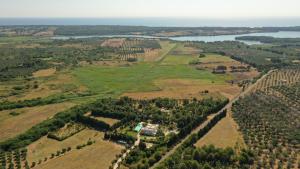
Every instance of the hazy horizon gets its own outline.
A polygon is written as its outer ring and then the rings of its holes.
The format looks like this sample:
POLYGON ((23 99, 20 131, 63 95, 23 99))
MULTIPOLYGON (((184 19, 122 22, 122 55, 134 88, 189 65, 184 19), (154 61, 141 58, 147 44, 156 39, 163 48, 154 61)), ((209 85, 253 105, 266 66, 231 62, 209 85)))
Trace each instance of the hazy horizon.
POLYGON ((226 19, 192 18, 157 17, 153 17, 125 18, 127 17, 119 18, 45 18, 34 18, 0 18, 0 25, 111 25, 134 26, 140 26, 163 27, 281 27, 300 26, 300 18, 258 18, 236 19, 226 19))
POLYGON ((158 17, 191 18, 228 19, 257 18, 300 17, 300 12, 299 8, 300 4, 300 0, 285 0, 284 3, 280 0, 225 0, 184 0, 186 1, 178 0, 150 0, 112 0, 108 1, 104 0, 87 0, 85 1, 77 0, 7 0, 0 0, 0 18, 37 18, 82 18, 117 18, 158 17))

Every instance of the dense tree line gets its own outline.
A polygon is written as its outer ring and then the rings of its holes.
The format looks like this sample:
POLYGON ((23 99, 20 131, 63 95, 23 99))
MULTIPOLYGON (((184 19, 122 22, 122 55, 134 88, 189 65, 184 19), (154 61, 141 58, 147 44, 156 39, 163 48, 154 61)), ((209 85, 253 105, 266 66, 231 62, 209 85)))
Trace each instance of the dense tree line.
POLYGON ((124 117, 132 115, 136 110, 135 105, 136 101, 127 97, 123 97, 118 100, 110 99, 103 99, 97 102, 91 112, 92 115, 97 117, 98 116, 112 118, 119 119, 123 119, 124 117))
MULTIPOLYGON (((55 35, 75 36, 86 35, 124 35, 140 33, 142 32, 143 35, 154 35, 158 33, 171 32, 181 31, 185 31, 189 33, 189 35, 214 35, 227 34, 248 33, 253 32, 253 28, 227 27, 195 27, 191 28, 185 27, 156 27, 134 26, 110 26, 100 25, 98 26, 58 26, 55 32, 55 35)), ((277 30, 265 28, 255 28, 255 31, 259 32, 266 31, 277 31, 277 30)), ((293 28, 293 30, 296 29, 297 28, 293 28)), ((287 29, 289 28, 284 28, 287 29)))
POLYGON ((121 133, 113 132, 106 132, 104 136, 104 139, 107 139, 118 142, 119 141, 124 141, 126 144, 133 145, 133 143, 134 143, 136 139, 133 137, 129 135, 121 133))
POLYGON ((81 123, 89 127, 91 127, 97 130, 102 131, 106 131, 110 129, 110 125, 109 125, 106 123, 102 121, 88 117, 87 117, 83 115, 77 115, 76 120, 76 121, 81 123))
POLYGON ((49 132, 54 131, 64 126, 68 122, 76 120, 76 119, 78 115, 86 113, 88 110, 90 105, 86 105, 84 106, 79 106, 72 108, 69 110, 56 114, 53 118, 46 120, 41 123, 36 125, 24 133, 19 135, 14 138, 12 138, 0 143, 0 150, 8 151, 24 147, 28 145, 37 140, 43 136, 47 135, 49 132))
POLYGON ((300 38, 278 38, 267 36, 243 36, 235 38, 238 40, 256 41, 258 41, 264 43, 268 43, 285 44, 296 45, 300 45, 300 38))
POLYGON ((69 94, 64 94, 51 96, 44 98, 38 98, 27 100, 22 100, 14 102, 10 101, 6 101, 0 102, 0 111, 4 110, 8 110, 20 108, 29 107, 39 106, 51 104, 60 103, 69 99, 71 99, 75 97, 80 97, 93 95, 91 93, 87 92, 87 93, 69 94))
POLYGON ((3 110, 7 110, 19 108, 30 107, 45 105, 57 103, 62 102, 65 97, 63 96, 58 96, 58 97, 40 98, 39 98, 28 100, 14 102, 6 101, 0 103, 0 111, 3 110))
POLYGON ((233 59, 250 65, 256 68, 261 71, 264 71, 276 68, 280 68, 289 66, 294 65, 293 61, 298 58, 299 60, 300 52, 296 50, 298 48, 291 45, 285 43, 286 47, 281 46, 279 47, 263 47, 249 46, 241 42, 226 41, 224 42, 211 42, 207 43, 203 42, 188 42, 184 45, 198 48, 202 50, 207 53, 216 53, 222 55, 230 56, 233 59))

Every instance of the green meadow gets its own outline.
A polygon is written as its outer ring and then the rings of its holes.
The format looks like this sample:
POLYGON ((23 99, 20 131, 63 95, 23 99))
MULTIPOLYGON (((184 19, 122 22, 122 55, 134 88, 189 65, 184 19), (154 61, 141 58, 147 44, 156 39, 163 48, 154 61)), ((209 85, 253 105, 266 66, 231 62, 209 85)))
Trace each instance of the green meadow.
POLYGON ((159 90, 159 88, 153 84, 155 80, 168 79, 195 79, 200 80, 204 82, 210 83, 213 81, 214 83, 223 84, 227 80, 231 79, 231 77, 226 75, 215 75, 208 71, 198 70, 191 66, 182 64, 172 65, 166 65, 155 63, 139 63, 131 66, 125 67, 98 67, 94 66, 82 67, 75 69, 73 73, 80 83, 88 87, 91 91, 96 93, 101 96, 108 97, 116 97, 120 95, 125 92, 139 92, 152 91, 159 90))
POLYGON ((163 65, 188 65, 189 63, 190 62, 194 60, 195 60, 199 59, 195 56, 179 55, 169 55, 160 63, 163 65))

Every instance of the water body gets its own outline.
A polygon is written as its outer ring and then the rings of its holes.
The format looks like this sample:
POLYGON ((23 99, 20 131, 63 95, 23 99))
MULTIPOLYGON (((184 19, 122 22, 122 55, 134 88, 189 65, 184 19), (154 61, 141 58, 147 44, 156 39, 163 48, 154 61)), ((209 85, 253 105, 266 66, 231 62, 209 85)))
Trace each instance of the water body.
MULTIPOLYGON (((258 33, 243 34, 239 35, 228 35, 208 36, 189 36, 173 37, 169 37, 168 39, 179 41, 199 41, 208 42, 227 41, 236 41, 235 37, 248 36, 268 36, 278 38, 300 38, 300 32, 286 31, 282 31, 278 32, 258 33)), ((53 37, 53 39, 65 40, 73 38, 74 39, 88 38, 105 37, 110 37, 108 38, 117 37, 125 37, 148 38, 166 38, 166 37, 145 36, 140 35, 105 35, 101 36, 61 36, 53 37)), ((260 42, 254 41, 240 41, 250 45, 257 44, 261 44, 260 42)))
MULTIPOLYGON (((170 39, 178 41, 202 41, 207 42, 226 41, 235 41, 236 39, 236 37, 247 36, 266 36, 278 38, 300 38, 300 32, 286 31, 282 31, 278 32, 273 32, 259 33, 255 33, 236 35, 227 35, 209 36, 190 36, 174 37, 170 38, 170 39)), ((256 41, 240 41, 250 45, 257 44, 261 44, 260 42, 256 41)))
POLYGON ((147 39, 162 38, 164 37, 147 36, 145 35, 91 35, 89 36, 55 36, 51 38, 53 39, 60 40, 77 39, 96 38, 143 38, 147 39))
POLYGON ((279 32, 275 32, 259 33, 255 33, 236 35, 228 35, 210 36, 186 36, 170 38, 170 39, 174 40, 183 41, 203 41, 207 42, 224 41, 234 41, 236 37, 247 36, 268 36, 278 38, 300 38, 300 32, 286 31, 281 31, 279 32))

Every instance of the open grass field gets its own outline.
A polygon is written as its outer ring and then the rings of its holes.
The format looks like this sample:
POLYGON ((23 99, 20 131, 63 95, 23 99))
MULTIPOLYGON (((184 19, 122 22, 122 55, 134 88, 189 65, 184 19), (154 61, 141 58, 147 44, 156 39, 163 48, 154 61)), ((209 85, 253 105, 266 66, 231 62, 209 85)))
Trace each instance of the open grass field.
MULTIPOLYGON (((204 70, 198 70, 193 66, 189 65, 190 61, 199 60, 194 48, 189 48, 185 47, 181 44, 174 44, 164 41, 160 43, 165 43, 162 48, 166 50, 161 59, 155 62, 142 62, 125 66, 86 66, 75 69, 74 75, 78 80, 79 84, 85 85, 88 89, 97 93, 101 96, 111 97, 128 96, 139 99, 160 97, 183 98, 190 98, 194 97, 198 98, 202 98, 206 96, 221 96, 230 98, 233 98, 240 90, 238 86, 229 84, 228 82, 236 77, 231 74, 225 74, 221 75, 213 74, 210 69, 204 70), (203 91, 209 90, 209 94, 203 95, 203 91), (184 52, 184 54, 178 54, 179 51, 184 52)), ((240 62, 235 61, 228 57, 212 54, 207 54, 206 58, 201 58, 204 63, 208 62, 215 67, 220 63, 226 63, 235 64, 240 62)), ((239 75, 240 80, 244 78, 244 76, 239 75)))
POLYGON ((170 51, 170 55, 186 55, 199 56, 199 54, 203 52, 201 49, 199 49, 192 47, 187 47, 182 43, 177 43, 176 49, 175 47, 172 51, 171 53, 170 51))
POLYGON ((60 103, 58 104, 54 104, 50 105, 40 106, 29 108, 23 108, 19 109, 11 110, 0 111, 0 141, 13 137, 24 132, 32 127, 37 124, 51 117, 57 113, 67 109, 75 105, 71 103, 60 103), (15 116, 9 114, 12 112, 16 112, 20 114, 15 116))
POLYGON ((236 149, 237 151, 245 147, 245 143, 244 143, 242 135, 238 132, 238 126, 232 118, 230 114, 229 114, 224 118, 214 127, 201 139, 194 145, 197 147, 201 147, 205 145, 209 145, 211 144, 217 147, 222 148, 230 147, 236 149))
POLYGON ((36 166, 35 168, 40 169, 80 169, 84 168, 91 169, 107 169, 111 165, 111 161, 114 160, 116 155, 120 153, 123 147, 114 143, 106 141, 103 141, 103 133, 94 130, 86 129, 61 142, 44 137, 39 140, 28 146, 28 161, 30 162, 37 161, 46 157, 48 157, 48 161, 36 166), (49 159, 51 153, 56 153, 56 151, 67 147, 71 147, 73 149, 71 151, 57 158, 49 159), (96 141, 95 143, 89 146, 84 147, 80 150, 76 149, 76 145, 83 144, 87 142, 90 139, 96 141))
POLYGON ((225 84, 225 81, 231 79, 231 77, 226 75, 215 75, 208 71, 199 71, 194 68, 187 65, 162 65, 155 63, 141 63, 126 67, 97 67, 93 66, 85 67, 81 67, 74 70, 74 76, 78 79, 80 83, 88 87, 89 90, 96 92, 103 96, 110 96, 115 97, 120 95, 126 92, 136 92, 157 91, 161 90, 158 86, 154 85, 156 80, 170 79, 193 79, 202 80, 208 82, 213 82, 219 84, 225 84))
POLYGON ((189 64, 189 62, 197 59, 197 56, 187 55, 189 56, 185 55, 168 55, 161 63, 161 65, 179 65, 183 64, 185 65, 189 64))
POLYGON ((157 49, 147 50, 146 51, 144 55, 142 60, 146 62, 153 62, 161 60, 172 50, 176 47, 176 43, 172 43, 168 41, 160 41, 159 44, 161 45, 161 49, 157 49))
POLYGON ((234 60, 227 56, 223 56, 216 54, 206 54, 206 56, 202 58, 199 58, 199 61, 203 63, 207 63, 218 62, 224 62, 222 63, 231 62, 235 62, 239 63, 239 62, 234 60))

